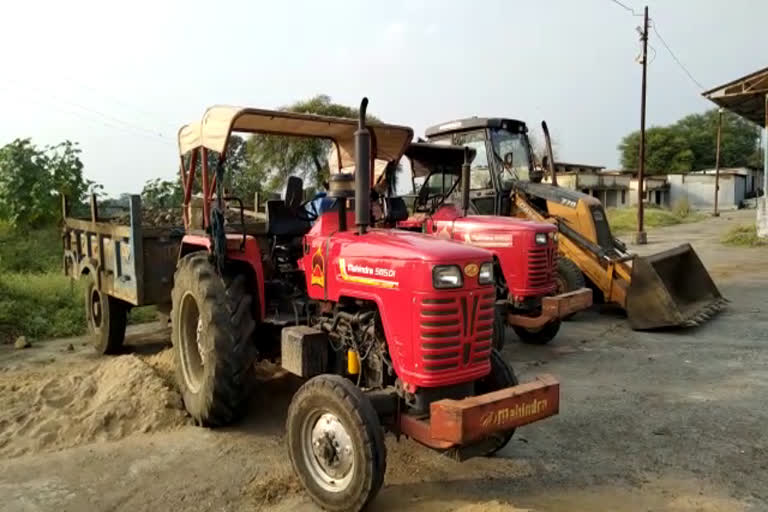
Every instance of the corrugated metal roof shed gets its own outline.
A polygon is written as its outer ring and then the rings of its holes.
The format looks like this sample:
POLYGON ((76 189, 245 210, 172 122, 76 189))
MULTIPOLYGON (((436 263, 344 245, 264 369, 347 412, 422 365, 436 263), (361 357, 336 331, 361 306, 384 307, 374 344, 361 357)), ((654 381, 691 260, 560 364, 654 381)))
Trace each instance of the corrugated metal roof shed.
POLYGON ((701 93, 703 96, 712 101, 721 107, 733 112, 757 124, 762 127, 766 125, 766 94, 768 94, 768 67, 701 93))

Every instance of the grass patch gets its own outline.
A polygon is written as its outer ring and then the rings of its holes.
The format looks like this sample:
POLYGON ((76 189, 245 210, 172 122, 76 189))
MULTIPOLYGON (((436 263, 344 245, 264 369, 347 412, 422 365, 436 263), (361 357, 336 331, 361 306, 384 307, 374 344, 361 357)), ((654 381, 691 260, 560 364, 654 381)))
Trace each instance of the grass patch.
MULTIPOLYGON (((81 285, 64 276, 61 264, 62 254, 61 231, 55 226, 26 231, 16 231, 0 220, 0 343, 8 343, 23 335, 31 339, 42 339, 82 335, 86 330, 83 291, 81 285)), ((131 309, 128 319, 129 324, 145 323, 156 320, 157 310, 153 305, 131 309)))
MULTIPOLYGON (((644 211, 644 223, 646 228, 651 228, 667 226, 700 221, 707 217, 706 215, 683 208, 677 208, 673 210, 669 210, 658 208, 650 208, 646 207, 644 211)), ((606 211, 611 229, 614 234, 621 234, 635 231, 637 228, 637 208, 623 208, 621 209, 609 209, 606 211)))
POLYGON ((17 336, 24 335, 32 339, 72 336, 80 334, 86 329, 83 309, 83 293, 79 286, 61 274, 47 273, 34 274, 30 273, 6 273, 0 273, 0 342, 5 343, 12 342, 17 336))
POLYGON ((768 239, 758 237, 756 227, 753 223, 749 225, 743 225, 734 227, 722 236, 721 241, 724 245, 735 247, 757 247, 768 246, 768 239))
POLYGON ((19 231, 12 229, 5 221, 0 221, 0 272, 9 272, 22 273, 27 272, 38 273, 61 270, 62 266, 62 258, 63 250, 61 230, 56 226, 51 226, 39 229, 19 231))

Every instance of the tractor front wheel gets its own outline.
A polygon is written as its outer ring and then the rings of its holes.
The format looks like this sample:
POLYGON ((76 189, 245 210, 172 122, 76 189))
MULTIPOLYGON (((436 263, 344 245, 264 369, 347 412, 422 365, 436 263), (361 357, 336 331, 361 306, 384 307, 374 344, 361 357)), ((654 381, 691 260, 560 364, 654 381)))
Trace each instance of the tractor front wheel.
POLYGON ((538 328, 526 328, 519 326, 514 326, 513 329, 522 342, 529 344, 543 345, 549 342, 555 337, 559 330, 561 324, 560 320, 554 320, 538 328))
MULTIPOLYGON (((475 391, 478 395, 492 392, 518 385, 518 381, 513 370, 503 359, 499 351, 493 349, 490 356, 491 368, 490 374, 475 382, 475 391)), ((483 447, 482 454, 485 456, 491 456, 506 446, 513 436, 515 429, 496 434, 487 439, 480 441, 483 447)))
POLYGON ((360 511, 374 498, 382 485, 386 468, 386 451, 382 429, 377 414, 370 401, 357 386, 343 377, 328 374, 315 377, 306 382, 293 397, 288 411, 286 428, 289 456, 295 472, 312 499, 323 509, 334 511, 360 511))
POLYGON ((210 262, 207 253, 189 254, 179 261, 174 279, 171 319, 177 382, 187 411, 200 424, 206 426, 219 426, 234 422, 242 413, 247 391, 248 377, 253 367, 255 353, 252 337, 256 324, 252 309, 252 297, 248 290, 248 281, 245 275, 226 276, 222 278, 210 262))
MULTIPOLYGON (((584 275, 579 267, 571 260, 561 255, 557 264, 557 273, 555 277, 557 295, 578 290, 585 287, 586 283, 584 275)), ((563 319, 570 320, 577 313, 572 313, 563 319)))
POLYGON ((84 276, 85 284, 85 310, 88 329, 92 343, 97 353, 104 355, 112 355, 122 352, 125 335, 128 311, 130 307, 127 303, 109 295, 98 289, 95 279, 89 275, 84 276))

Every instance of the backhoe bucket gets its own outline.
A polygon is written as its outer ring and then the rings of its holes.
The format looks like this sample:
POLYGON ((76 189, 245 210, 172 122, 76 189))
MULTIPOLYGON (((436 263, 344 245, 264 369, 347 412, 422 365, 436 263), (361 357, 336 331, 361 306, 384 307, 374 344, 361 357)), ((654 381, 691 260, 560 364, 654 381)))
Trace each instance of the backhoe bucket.
POLYGON ((626 309, 631 327, 636 330, 643 330, 670 327, 688 327, 700 325, 722 309, 727 302, 720 293, 706 269, 690 244, 686 244, 648 257, 635 256, 632 265, 631 283, 626 298, 626 309))

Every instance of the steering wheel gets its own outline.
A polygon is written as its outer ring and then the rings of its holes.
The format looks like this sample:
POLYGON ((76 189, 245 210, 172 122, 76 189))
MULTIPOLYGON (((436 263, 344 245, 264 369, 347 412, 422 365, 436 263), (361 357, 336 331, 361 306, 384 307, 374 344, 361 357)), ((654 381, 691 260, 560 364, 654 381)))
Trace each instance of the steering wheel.
POLYGON ((312 198, 301 203, 299 207, 296 209, 295 213, 298 218, 303 221, 310 222, 314 222, 319 217, 319 213, 312 211, 306 207, 317 198, 312 198))

